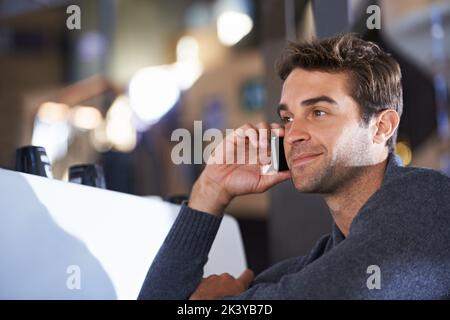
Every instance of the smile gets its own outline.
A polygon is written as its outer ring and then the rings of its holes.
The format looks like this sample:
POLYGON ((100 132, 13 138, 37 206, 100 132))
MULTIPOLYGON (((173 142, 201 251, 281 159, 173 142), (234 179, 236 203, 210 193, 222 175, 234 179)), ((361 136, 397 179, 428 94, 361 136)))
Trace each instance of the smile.
POLYGON ((302 166, 308 163, 313 161, 319 157, 322 153, 319 154, 303 155, 296 157, 292 160, 292 165, 293 167, 297 167, 302 166))

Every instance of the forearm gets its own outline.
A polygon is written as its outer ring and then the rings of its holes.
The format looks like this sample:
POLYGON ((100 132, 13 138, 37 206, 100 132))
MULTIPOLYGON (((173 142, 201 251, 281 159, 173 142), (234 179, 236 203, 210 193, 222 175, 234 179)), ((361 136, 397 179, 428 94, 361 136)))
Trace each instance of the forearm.
POLYGON ((191 209, 184 204, 183 205, 176 220, 154 260, 146 277, 140 293, 138 299, 187 299, 198 285, 202 278, 203 274, 203 268, 207 261, 207 257, 220 225, 221 218, 191 209))

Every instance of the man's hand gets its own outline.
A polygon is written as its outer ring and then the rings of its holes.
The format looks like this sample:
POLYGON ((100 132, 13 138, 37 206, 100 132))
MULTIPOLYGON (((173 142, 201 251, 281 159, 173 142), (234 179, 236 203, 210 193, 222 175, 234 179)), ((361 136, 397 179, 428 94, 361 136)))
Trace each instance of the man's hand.
POLYGON ((250 285, 254 278, 254 274, 252 270, 246 269, 238 278, 234 278, 234 277, 227 273, 219 275, 212 275, 202 280, 198 287, 192 294, 189 299, 192 300, 205 300, 218 299, 222 298, 226 296, 232 296, 237 295, 245 291, 250 285))
POLYGON ((270 132, 275 129, 279 136, 284 136, 284 129, 278 124, 261 123, 255 126, 247 124, 233 131, 233 133, 226 136, 224 140, 215 148, 211 157, 206 167, 196 182, 193 187, 188 206, 194 209, 216 215, 221 215, 226 207, 234 197, 241 195, 255 193, 261 193, 278 183, 290 178, 290 171, 284 171, 269 175, 262 174, 261 170, 262 166, 267 164, 266 160, 270 157, 267 153, 266 157, 260 156, 267 152, 271 153, 270 146, 270 132), (257 161, 249 162, 250 151, 257 155, 257 161), (243 152, 238 146, 245 146, 245 152, 243 152))

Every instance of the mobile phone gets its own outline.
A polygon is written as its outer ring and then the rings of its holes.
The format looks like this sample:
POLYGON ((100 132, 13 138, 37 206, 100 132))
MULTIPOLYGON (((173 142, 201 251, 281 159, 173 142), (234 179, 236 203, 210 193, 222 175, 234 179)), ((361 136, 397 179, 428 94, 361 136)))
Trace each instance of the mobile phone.
POLYGON ((271 154, 272 166, 275 171, 284 171, 289 170, 289 169, 285 155, 283 141, 284 141, 283 137, 280 137, 273 135, 271 137, 271 154))

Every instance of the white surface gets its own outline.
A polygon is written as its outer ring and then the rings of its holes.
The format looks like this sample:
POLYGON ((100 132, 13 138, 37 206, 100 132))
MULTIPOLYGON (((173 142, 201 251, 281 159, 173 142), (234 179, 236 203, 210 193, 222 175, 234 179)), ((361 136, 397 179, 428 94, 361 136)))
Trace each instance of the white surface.
MULTIPOLYGON (((138 293, 150 265, 178 213, 179 206, 163 202, 157 199, 143 198, 116 192, 93 188, 0 169, 0 299, 135 299, 138 293), (66 282, 72 275, 67 273, 67 268, 72 265, 80 266, 81 289, 68 290, 66 282)), ((205 274, 228 272, 236 276, 240 274, 246 266, 244 251, 238 225, 232 217, 225 216, 216 239, 211 250, 208 263, 205 267, 205 274)))

